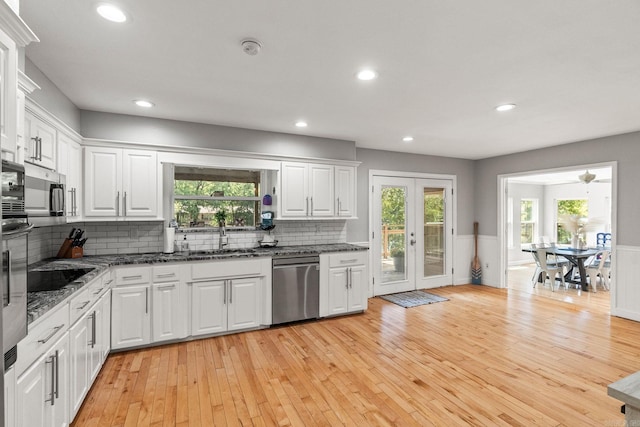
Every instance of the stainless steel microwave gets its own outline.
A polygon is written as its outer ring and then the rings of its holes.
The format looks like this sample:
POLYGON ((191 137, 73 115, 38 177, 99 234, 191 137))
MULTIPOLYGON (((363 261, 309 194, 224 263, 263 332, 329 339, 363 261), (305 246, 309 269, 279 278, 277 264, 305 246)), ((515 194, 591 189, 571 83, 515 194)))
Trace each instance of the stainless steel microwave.
POLYGON ((66 177, 54 171, 37 166, 25 163, 25 208, 30 223, 39 226, 62 224, 66 223, 65 196, 65 191, 66 177))

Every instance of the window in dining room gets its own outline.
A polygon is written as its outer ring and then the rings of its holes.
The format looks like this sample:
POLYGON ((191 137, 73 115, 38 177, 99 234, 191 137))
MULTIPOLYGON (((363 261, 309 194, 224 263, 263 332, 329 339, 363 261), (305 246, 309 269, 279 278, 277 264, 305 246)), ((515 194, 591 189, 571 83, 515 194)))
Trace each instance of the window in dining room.
POLYGON ((538 214, 538 203, 537 199, 522 199, 520 202, 520 244, 528 244, 533 243, 537 232, 538 214))
POLYGON ((571 231, 565 227, 561 226, 558 219, 564 216, 571 216, 577 220, 581 218, 588 218, 589 211, 588 208, 588 199, 558 199, 556 202, 556 229, 557 243, 562 244, 567 244, 571 243, 572 237, 571 231))

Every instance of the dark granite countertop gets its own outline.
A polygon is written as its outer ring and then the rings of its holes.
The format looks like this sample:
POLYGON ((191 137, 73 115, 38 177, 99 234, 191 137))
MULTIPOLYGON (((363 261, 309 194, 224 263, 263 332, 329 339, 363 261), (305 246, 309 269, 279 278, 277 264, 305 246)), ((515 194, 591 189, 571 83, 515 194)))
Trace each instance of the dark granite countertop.
POLYGON ((47 259, 29 266, 29 271, 64 270, 79 268, 95 268, 91 271, 70 284, 58 290, 52 291, 28 292, 27 305, 28 320, 29 324, 39 318, 52 308, 66 300, 73 294, 110 267, 115 266, 143 264, 150 264, 246 258, 255 257, 270 257, 319 253, 358 251, 364 251, 369 248, 345 243, 333 244, 290 246, 268 248, 234 249, 203 251, 177 252, 173 254, 156 253, 90 256, 79 259, 47 259))

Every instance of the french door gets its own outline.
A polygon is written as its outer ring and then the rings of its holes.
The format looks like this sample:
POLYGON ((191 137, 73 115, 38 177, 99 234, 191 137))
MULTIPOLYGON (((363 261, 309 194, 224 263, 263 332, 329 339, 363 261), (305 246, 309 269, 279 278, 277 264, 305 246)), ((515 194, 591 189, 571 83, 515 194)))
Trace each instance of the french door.
POLYGON ((444 179, 427 179, 381 176, 373 176, 373 224, 372 245, 374 285, 374 295, 379 295, 447 285, 453 283, 452 270, 452 229, 453 207, 451 202, 453 181, 444 179))

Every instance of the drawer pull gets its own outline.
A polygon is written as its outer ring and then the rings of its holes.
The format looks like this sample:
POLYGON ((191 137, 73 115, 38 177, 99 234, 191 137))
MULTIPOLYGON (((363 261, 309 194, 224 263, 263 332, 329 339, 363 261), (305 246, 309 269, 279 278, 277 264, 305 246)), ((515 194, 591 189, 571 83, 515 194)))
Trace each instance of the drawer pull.
POLYGON ((174 284, 167 284, 169 285, 158 286, 157 289, 159 290, 172 289, 173 289, 177 286, 174 284))
POLYGON ((106 285, 110 285, 113 281, 113 279, 109 279, 105 284, 106 285))
POLYGON ((123 276, 122 278, 123 280, 127 280, 142 279, 142 275, 136 275, 134 276, 123 276))
POLYGON ((339 262, 343 264, 348 263, 353 263, 357 262, 357 259, 350 259, 346 260, 342 260, 339 262))
POLYGON ((92 294, 94 295, 99 295, 104 289, 104 287, 101 288, 97 290, 97 291, 92 294))
POLYGON ((174 277, 175 275, 176 274, 172 272, 172 273, 161 274, 157 274, 156 277, 160 278, 165 277, 174 277))
POLYGON ((66 325, 62 324, 61 325, 54 327, 51 333, 46 337, 38 340, 38 343, 44 344, 48 342, 52 337, 56 335, 57 332, 65 326, 66 325))
POLYGON ((89 300, 84 302, 83 301, 82 305, 77 308, 77 310, 81 310, 85 308, 91 301, 89 300))

